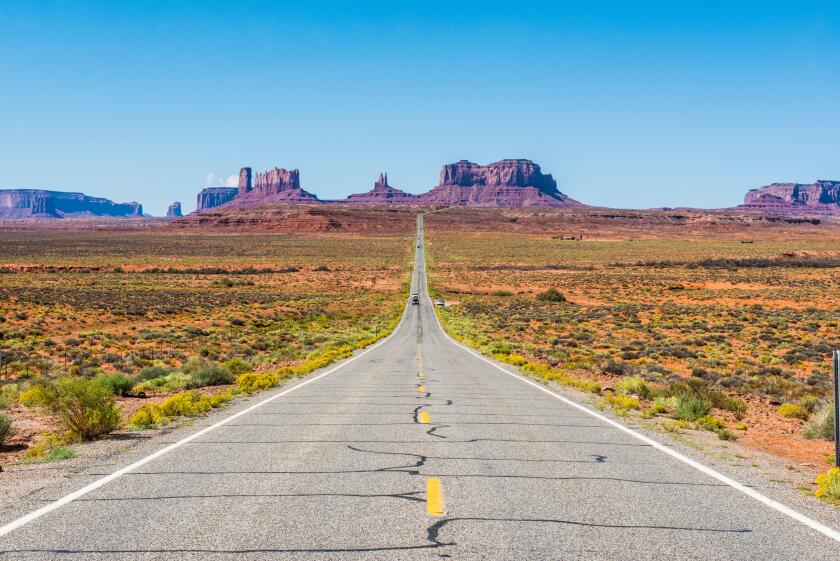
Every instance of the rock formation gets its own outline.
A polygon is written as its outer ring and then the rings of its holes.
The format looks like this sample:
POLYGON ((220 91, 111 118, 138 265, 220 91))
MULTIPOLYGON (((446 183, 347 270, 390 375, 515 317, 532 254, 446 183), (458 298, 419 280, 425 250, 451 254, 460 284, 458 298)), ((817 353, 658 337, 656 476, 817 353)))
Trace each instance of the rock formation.
POLYGON ((207 188, 200 192, 198 197, 197 212, 221 206, 236 207, 255 207, 276 204, 316 204, 321 202, 316 196, 300 188, 299 170, 295 169, 290 170, 279 168, 275 168, 263 173, 252 174, 252 168, 244 167, 240 170, 238 186, 234 188, 223 187, 207 188))
POLYGON ((248 207, 282 203, 298 204, 303 203, 320 203, 319 199, 314 195, 300 188, 300 175, 298 169, 289 170, 281 168, 275 168, 266 172, 253 174, 253 185, 251 168, 242 168, 240 172, 238 194, 230 203, 233 206, 248 207))
POLYGON ((196 210, 199 211, 217 207, 225 204, 231 201, 238 193, 238 189, 231 187, 208 187, 198 192, 196 210))
POLYGON ((167 210, 167 217, 181 217, 183 216, 182 212, 181 203, 177 201, 171 204, 170 204, 167 210))
POLYGON ((568 208, 585 206, 557 190, 556 182, 550 174, 543 174, 537 164, 525 159, 508 159, 483 166, 464 160, 444 166, 441 172, 439 185, 417 198, 419 203, 426 204, 454 206, 503 207, 551 207, 568 208))
POLYGON ((828 213, 840 213, 840 181, 818 180, 811 184, 785 183, 776 183, 749 190, 745 196, 743 204, 737 209, 746 210, 757 210, 769 212, 805 212, 828 213))
POLYGON ((409 204, 416 203, 418 195, 414 195, 388 185, 387 173, 381 173, 372 190, 365 193, 353 194, 347 197, 346 202, 352 204, 379 204, 383 205, 396 204, 409 204))
POLYGON ((143 215, 142 205, 136 202, 122 203, 117 203, 105 198, 87 196, 82 193, 66 192, 32 189, 9 189, 0 191, 0 218, 58 218, 76 216, 129 217, 138 217, 143 215))
POLYGON ((320 204, 327 203, 381 205, 414 204, 441 206, 512 207, 540 207, 573 208, 586 206, 558 191, 556 183, 550 174, 543 174, 537 164, 525 159, 510 159, 482 166, 465 160, 443 166, 440 176, 440 183, 429 192, 421 195, 414 195, 390 186, 386 174, 382 173, 371 191, 351 195, 345 199, 324 201, 301 188, 299 170, 277 168, 261 173, 253 174, 251 168, 245 167, 240 170, 238 186, 234 188, 207 188, 199 194, 198 211, 220 206, 233 207, 254 207, 276 204, 320 204))

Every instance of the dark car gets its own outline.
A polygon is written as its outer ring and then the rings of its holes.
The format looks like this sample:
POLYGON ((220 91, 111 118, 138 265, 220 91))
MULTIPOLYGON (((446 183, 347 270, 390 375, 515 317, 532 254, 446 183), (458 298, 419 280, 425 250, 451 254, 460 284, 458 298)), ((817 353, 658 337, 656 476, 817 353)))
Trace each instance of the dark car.
POLYGON ((419 299, 419 295, 415 294, 414 293, 411 297, 411 304, 414 305, 419 305, 420 301, 419 299))

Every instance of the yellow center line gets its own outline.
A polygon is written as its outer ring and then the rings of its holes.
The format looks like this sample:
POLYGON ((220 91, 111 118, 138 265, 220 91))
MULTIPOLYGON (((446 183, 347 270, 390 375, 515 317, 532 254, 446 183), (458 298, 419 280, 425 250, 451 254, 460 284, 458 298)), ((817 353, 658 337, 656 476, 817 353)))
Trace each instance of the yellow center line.
POLYGON ((425 411, 421 411, 418 416, 418 419, 420 423, 425 424, 429 424, 430 422, 430 415, 429 413, 425 411))
POLYGON ((417 389, 419 393, 425 393, 426 391, 424 386, 423 385, 419 385, 417 389))
POLYGON ((427 481, 427 491, 426 495, 427 501, 427 515, 437 517, 445 516, 446 513, 443 499, 441 483, 439 479, 435 478, 429 478, 427 481))

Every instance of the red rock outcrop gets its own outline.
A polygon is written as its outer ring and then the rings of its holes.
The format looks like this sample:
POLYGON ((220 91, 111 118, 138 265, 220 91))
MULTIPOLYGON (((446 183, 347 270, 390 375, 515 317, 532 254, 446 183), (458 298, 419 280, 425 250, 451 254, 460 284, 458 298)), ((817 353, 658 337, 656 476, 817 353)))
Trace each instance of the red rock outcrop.
POLYGON ((347 197, 346 202, 352 204, 372 204, 379 205, 402 204, 412 204, 417 202, 417 195, 414 195, 388 185, 387 173, 381 173, 372 190, 364 193, 353 194, 347 197))
POLYGON ((582 203, 568 197, 557 190, 556 182, 550 174, 543 174, 537 164, 525 159, 507 159, 483 166, 464 160, 452 164, 444 165, 440 175, 440 183, 430 191, 418 197, 418 202, 425 204, 453 206, 501 207, 545 207, 566 208, 583 207, 582 203))
POLYGON ((183 217, 181 203, 176 201, 168 206, 166 217, 183 217))
POLYGON ((375 205, 415 204, 442 206, 576 208, 586 206, 560 192, 551 174, 543 174, 537 164, 525 159, 509 159, 482 166, 465 160, 443 166, 440 177, 440 184, 426 194, 414 195, 389 186, 386 174, 382 173, 371 191, 350 195, 347 199, 324 201, 301 188, 299 170, 277 168, 261 173, 252 174, 251 168, 240 169, 238 188, 208 188, 199 194, 198 211, 220 206, 233 207, 254 207, 276 204, 306 204, 341 203, 375 205))
POLYGON ((138 217, 143 215, 142 205, 136 202, 122 203, 117 203, 105 198, 87 196, 82 193, 31 189, 0 190, 0 218, 58 218, 76 216, 129 217, 138 217))
POLYGON ((201 211, 221 206, 230 202, 238 194, 238 189, 231 187, 208 187, 199 192, 197 198, 196 211, 201 211))
POLYGON ((818 180, 811 184, 785 183, 776 183, 749 190, 745 196, 744 203, 737 208, 743 210, 754 210, 785 213, 794 212, 840 213, 840 181, 818 180))
POLYGON ((240 170, 239 181, 236 195, 228 202, 229 206, 250 207, 272 204, 316 204, 321 202, 316 196, 300 188, 300 175, 298 169, 289 170, 281 168, 275 168, 266 172, 253 175, 253 185, 251 168, 244 167, 240 170))

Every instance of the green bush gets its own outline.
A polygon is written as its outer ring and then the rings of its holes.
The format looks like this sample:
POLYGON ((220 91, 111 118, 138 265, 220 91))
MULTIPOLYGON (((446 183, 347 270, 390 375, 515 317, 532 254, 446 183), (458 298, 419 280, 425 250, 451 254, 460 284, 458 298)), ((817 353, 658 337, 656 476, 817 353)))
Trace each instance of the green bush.
POLYGON ((238 376, 245 373, 253 371, 253 367, 246 361, 238 357, 236 357, 222 363, 222 366, 226 368, 231 371, 234 376, 238 376))
POLYGON ((672 417, 678 420, 693 421, 705 416, 712 410, 712 404, 710 401, 695 395, 683 395, 678 397, 678 402, 672 417))
POLYGON ((12 419, 6 415, 0 414, 0 447, 5 443, 5 440, 13 434, 12 419))
POLYGON ((803 407, 810 413, 814 411, 820 403, 819 397, 812 395, 807 395, 800 399, 799 404, 803 407))
POLYGON ((539 301, 548 302, 566 302, 566 297, 555 288, 552 287, 545 291, 541 292, 536 295, 536 299, 539 301))
POLYGON ((624 378, 615 384, 614 388, 617 393, 624 395, 634 395, 644 399, 649 399, 652 395, 652 389, 639 377, 634 376, 632 377, 624 378))
POLYGON ((135 379, 135 383, 139 383, 145 381, 164 377, 170 374, 173 370, 161 364, 156 364, 154 365, 143 368, 140 373, 135 379))
POLYGON ((144 392, 167 391, 173 391, 185 388, 191 377, 180 372, 175 371, 171 371, 167 375, 146 380, 139 383, 131 390, 135 393, 144 392))
POLYGON ((713 406, 719 409, 735 413, 739 418, 746 412, 748 407, 746 402, 737 398, 729 396, 720 392, 712 391, 699 394, 712 402, 713 406))
POLYGON ((96 382, 101 384, 107 388, 116 396, 123 396, 130 393, 135 383, 135 380, 123 374, 101 374, 94 378, 96 382))
POLYGON ((186 386, 189 389, 211 386, 230 384, 235 381, 235 377, 231 370, 220 364, 209 364, 209 365, 199 368, 191 377, 186 386))
POLYGON ((817 439, 832 440, 834 437, 834 409, 832 404, 826 404, 815 412, 808 420, 803 427, 803 436, 808 439, 817 439))
POLYGON ((679 398, 674 396, 670 397, 656 397, 649 411, 654 414, 671 413, 675 410, 679 403, 679 398))
POLYGON ((5 384, 0 387, 0 409, 6 409, 17 403, 20 392, 17 384, 5 384))
POLYGON ((809 416, 808 410, 804 407, 790 403, 783 403, 778 409, 778 413, 785 418, 794 418, 804 420, 809 416))
POLYGON ((833 468, 826 473, 819 476, 816 478, 817 488, 815 495, 819 498, 826 499, 833 501, 840 501, 840 468, 833 468))
POLYGON ((96 381, 67 376, 59 378, 55 381, 41 383, 21 394, 21 401, 29 406, 40 406, 55 414, 71 436, 80 440, 91 440, 115 430, 121 422, 121 412, 115 401, 113 393, 105 386, 96 381))
POLYGON ((509 291, 505 290, 495 290, 491 292, 490 293, 491 296, 504 297, 508 297, 513 296, 513 293, 509 291))

